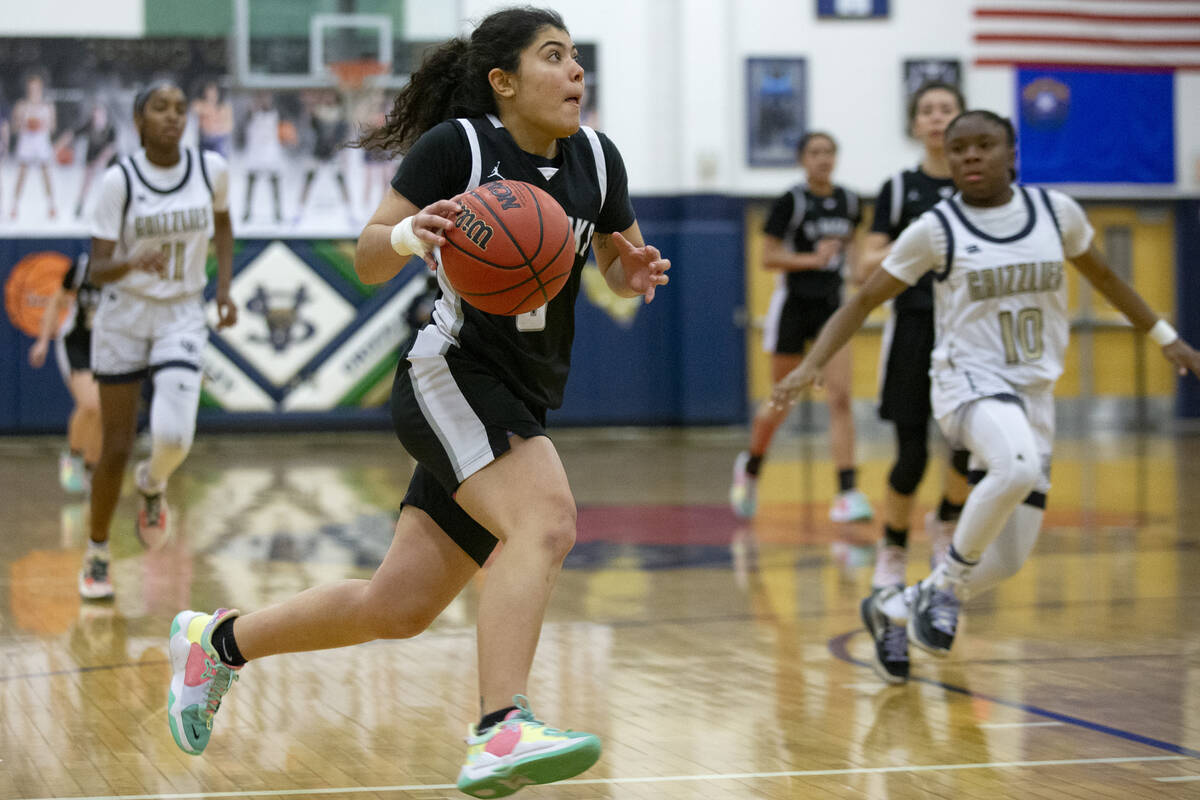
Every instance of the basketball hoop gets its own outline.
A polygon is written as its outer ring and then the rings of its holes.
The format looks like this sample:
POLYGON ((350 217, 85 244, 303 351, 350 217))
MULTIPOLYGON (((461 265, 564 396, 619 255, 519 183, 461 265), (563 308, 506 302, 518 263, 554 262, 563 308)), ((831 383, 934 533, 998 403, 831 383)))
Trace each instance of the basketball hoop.
POLYGON ((368 78, 377 75, 385 73, 388 67, 386 63, 370 59, 361 59, 334 62, 328 63, 328 68, 337 78, 340 88, 345 91, 356 91, 362 88, 368 78))

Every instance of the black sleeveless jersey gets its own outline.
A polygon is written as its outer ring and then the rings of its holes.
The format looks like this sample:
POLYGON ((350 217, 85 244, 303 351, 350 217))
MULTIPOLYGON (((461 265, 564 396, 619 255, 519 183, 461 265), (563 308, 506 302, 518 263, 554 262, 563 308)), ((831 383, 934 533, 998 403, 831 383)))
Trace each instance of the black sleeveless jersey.
POLYGON ((486 314, 463 301, 438 272, 440 294, 435 305, 433 320, 421 331, 409 351, 415 355, 435 354, 440 346, 456 347, 488 368, 527 404, 541 409, 560 407, 568 372, 575 325, 574 307, 593 234, 624 231, 636 221, 628 193, 626 170, 618 150, 606 136, 584 126, 572 136, 558 140, 558 154, 553 161, 521 150, 497 117, 445 120, 422 135, 400 164, 392 180, 393 189, 420 208, 491 181, 504 179, 525 181, 546 190, 564 208, 574 229, 575 263, 567 285, 545 307, 514 317, 486 314))
MULTIPOLYGON (((793 253, 814 253, 818 241, 823 238, 839 238, 847 245, 861 219, 860 203, 857 194, 835 185, 831 196, 814 195, 803 182, 793 187, 773 203, 764 227, 764 232, 783 241, 785 246, 793 253)), ((841 291, 845 254, 845 249, 824 268, 784 272, 789 295, 838 299, 841 291)))
MULTIPOLYGON (((933 178, 918 168, 900 172, 888 179, 883 185, 877 197, 871 232, 885 234, 894 242, 903 230, 914 220, 941 200, 953 195, 956 190, 951 178, 933 178)), ((893 300, 893 308, 895 312, 912 311, 933 311, 933 275, 931 271, 925 275, 913 286, 905 290, 893 300)))
POLYGON ((62 283, 63 289, 76 292, 75 302, 59 333, 64 337, 76 331, 90 332, 92 325, 92 320, 100 298, 100 288, 88 281, 89 254, 81 253, 73 262, 64 275, 62 283))

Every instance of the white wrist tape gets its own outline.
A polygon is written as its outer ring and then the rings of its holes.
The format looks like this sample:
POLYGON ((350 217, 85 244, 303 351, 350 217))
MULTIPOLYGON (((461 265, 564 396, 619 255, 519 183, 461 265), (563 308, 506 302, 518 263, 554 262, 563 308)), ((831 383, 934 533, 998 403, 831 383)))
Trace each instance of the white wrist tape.
POLYGON ((419 255, 423 257, 428 249, 427 245, 418 237, 413 229, 414 216, 409 216, 393 227, 390 236, 390 242, 393 249, 401 256, 419 255))
POLYGON ((1148 336, 1160 346, 1166 346, 1172 343, 1179 338, 1177 331, 1168 323, 1160 318, 1148 332, 1148 336))

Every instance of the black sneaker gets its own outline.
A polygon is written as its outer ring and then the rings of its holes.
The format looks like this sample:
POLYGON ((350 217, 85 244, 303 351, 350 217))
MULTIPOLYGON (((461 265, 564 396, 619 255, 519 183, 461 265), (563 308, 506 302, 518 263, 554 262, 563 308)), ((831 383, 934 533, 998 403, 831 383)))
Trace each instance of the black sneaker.
POLYGON ((902 684, 908 680, 910 664, 908 653, 908 634, 904 625, 895 623, 879 609, 880 604, 895 593, 902 591, 902 587, 890 586, 874 590, 871 595, 863 599, 860 605, 861 618, 866 629, 872 637, 874 646, 873 651, 872 668, 881 679, 890 684, 902 684))
POLYGON ((947 582, 942 588, 923 581, 917 585, 907 630, 908 635, 917 646, 935 656, 943 657, 948 654, 954 640, 961 604, 953 583, 947 582))

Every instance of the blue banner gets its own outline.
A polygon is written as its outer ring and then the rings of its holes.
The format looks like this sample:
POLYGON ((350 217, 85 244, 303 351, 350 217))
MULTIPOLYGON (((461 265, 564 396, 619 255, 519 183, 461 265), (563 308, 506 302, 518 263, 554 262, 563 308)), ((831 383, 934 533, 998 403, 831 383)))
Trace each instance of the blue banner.
POLYGON ((1033 183, 1175 183, 1174 98, 1174 74, 1169 71, 1114 71, 1047 69, 1028 67, 1019 69, 1017 85, 1019 173, 1022 181, 1033 183))

